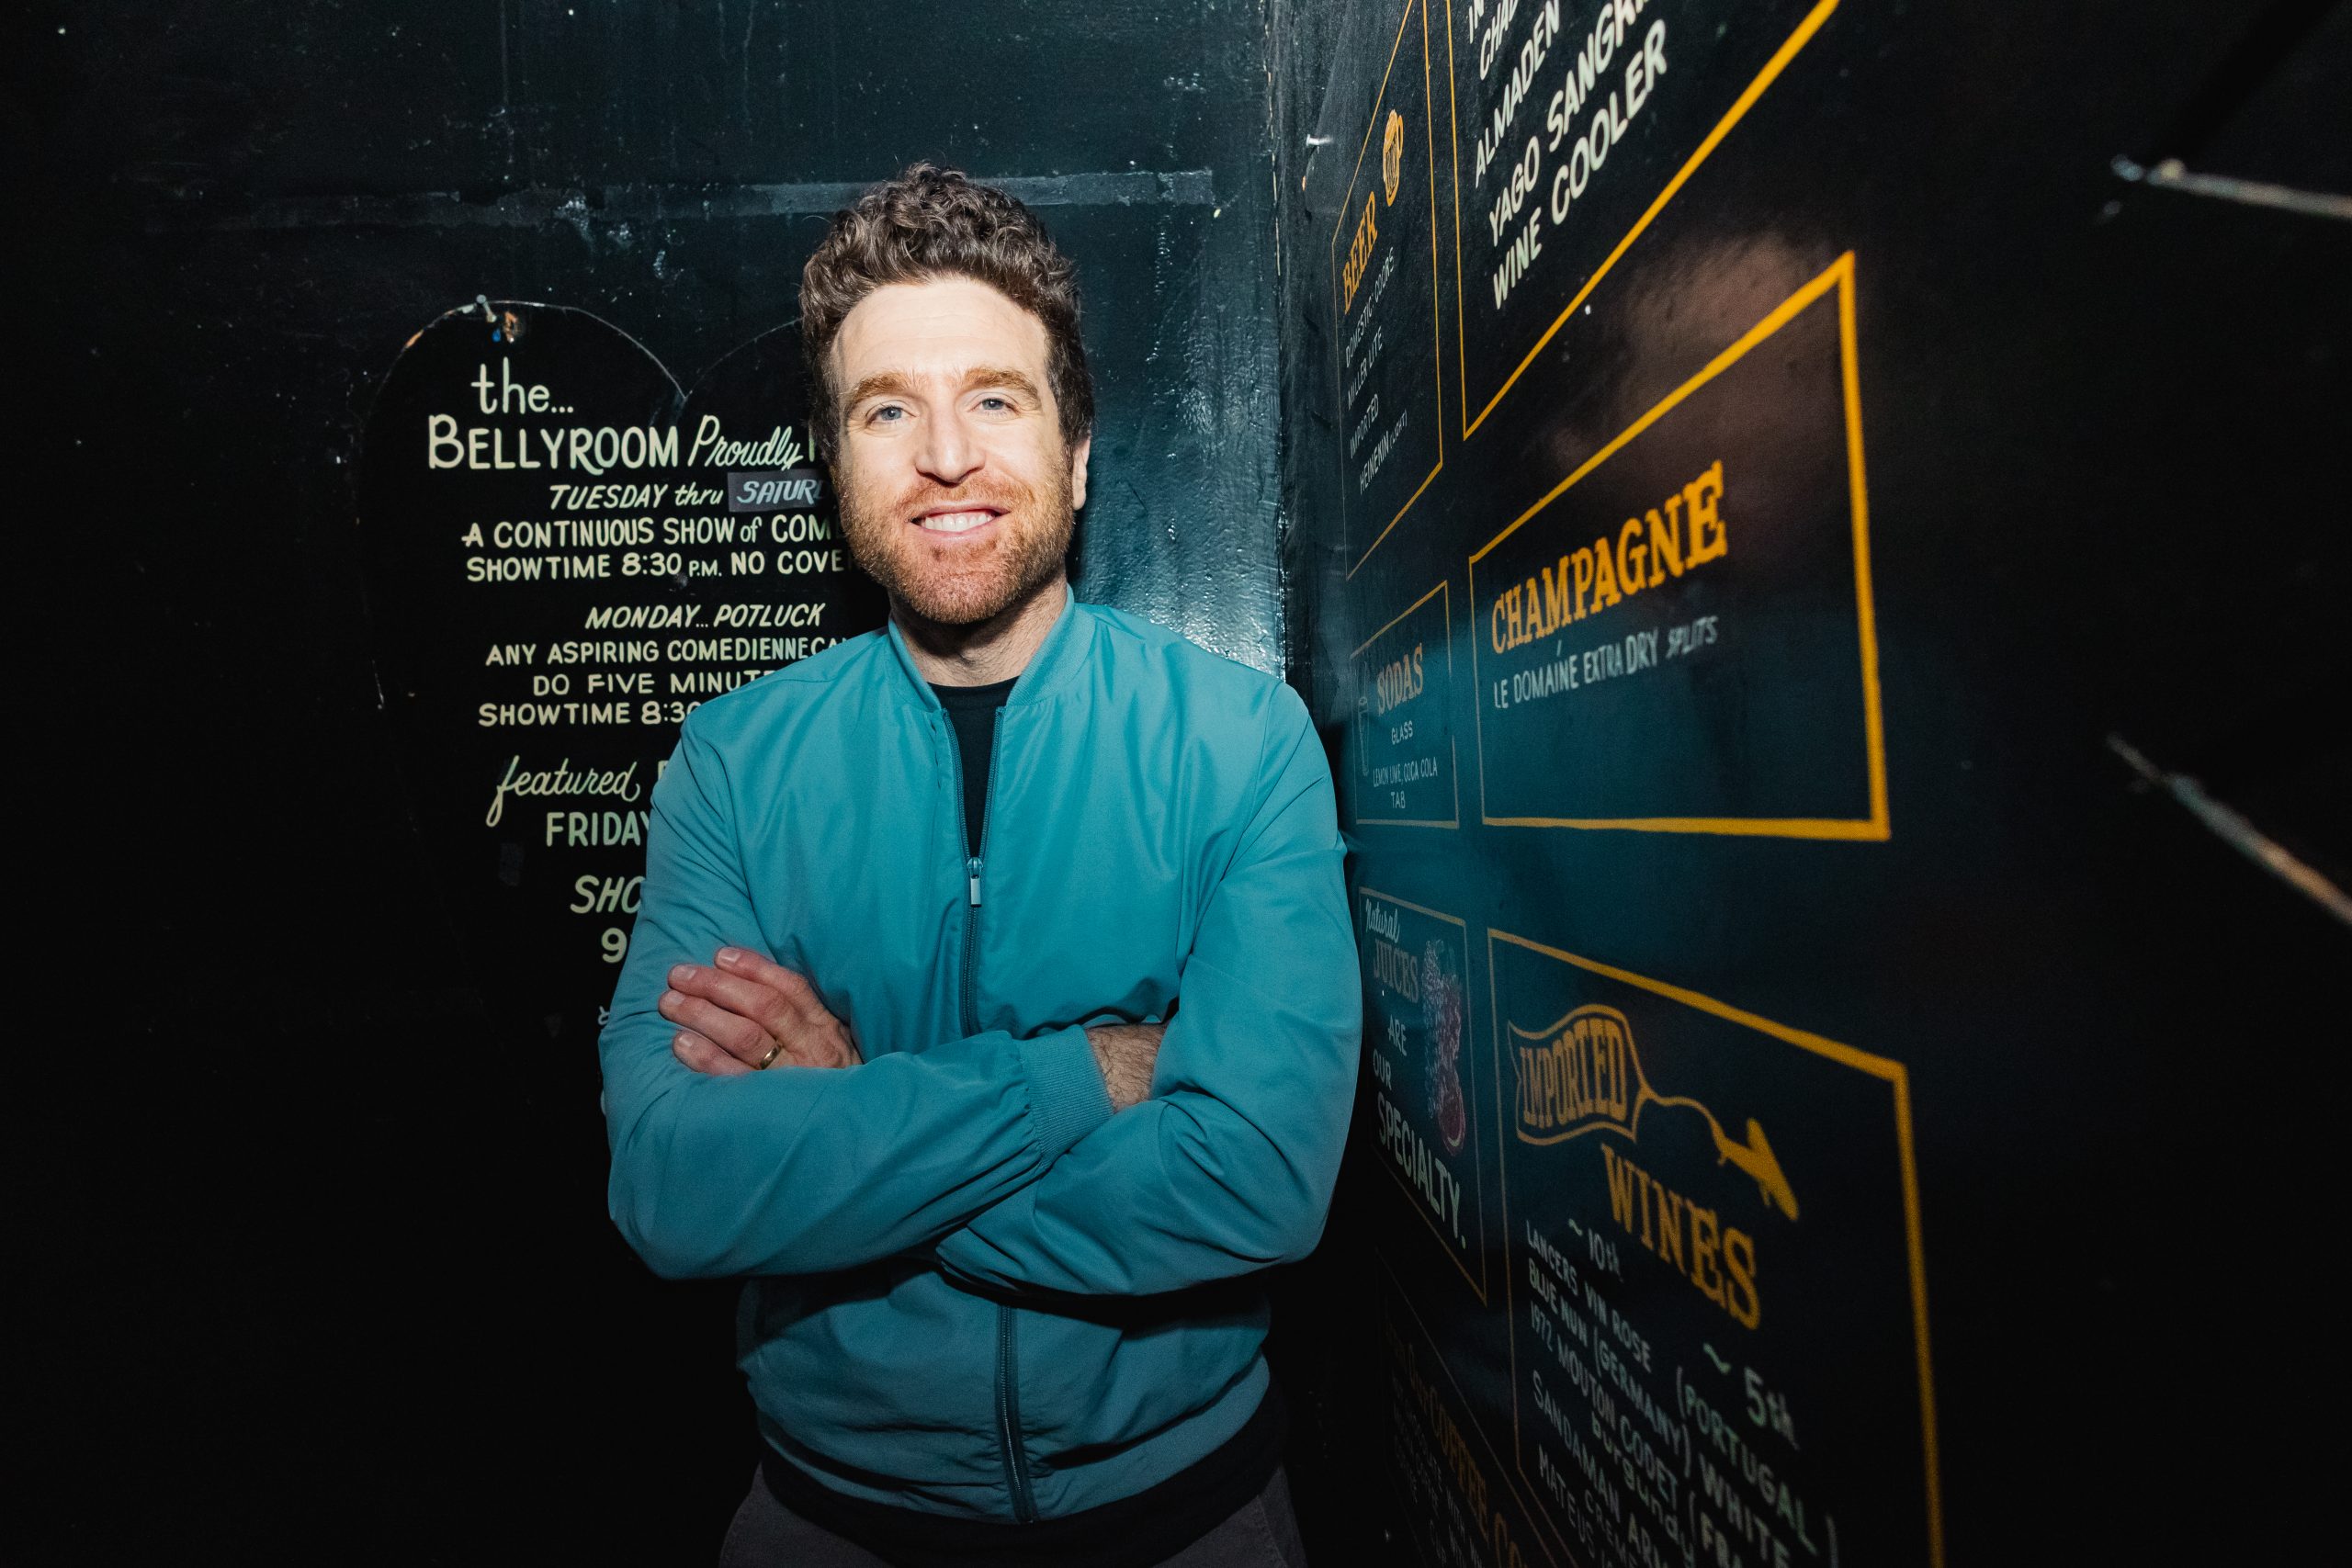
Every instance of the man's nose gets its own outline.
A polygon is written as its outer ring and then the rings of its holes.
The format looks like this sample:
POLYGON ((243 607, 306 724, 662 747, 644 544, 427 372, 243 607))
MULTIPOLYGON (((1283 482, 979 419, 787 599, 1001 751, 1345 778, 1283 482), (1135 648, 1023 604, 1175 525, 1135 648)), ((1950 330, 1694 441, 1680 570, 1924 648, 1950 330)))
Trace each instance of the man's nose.
POLYGON ((951 411, 926 422, 922 442, 917 455, 918 466, 926 476, 945 486, 956 486, 984 464, 984 449, 957 411, 951 411))

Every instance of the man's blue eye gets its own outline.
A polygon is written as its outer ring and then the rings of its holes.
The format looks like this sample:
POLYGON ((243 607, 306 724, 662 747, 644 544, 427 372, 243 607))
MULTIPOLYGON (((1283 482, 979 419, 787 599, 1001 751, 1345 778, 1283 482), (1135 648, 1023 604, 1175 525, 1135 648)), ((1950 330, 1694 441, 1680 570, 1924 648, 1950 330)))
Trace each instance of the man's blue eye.
POLYGON ((898 405, 884 405, 873 411, 869 417, 874 420, 882 420, 887 416, 902 414, 905 411, 898 405))

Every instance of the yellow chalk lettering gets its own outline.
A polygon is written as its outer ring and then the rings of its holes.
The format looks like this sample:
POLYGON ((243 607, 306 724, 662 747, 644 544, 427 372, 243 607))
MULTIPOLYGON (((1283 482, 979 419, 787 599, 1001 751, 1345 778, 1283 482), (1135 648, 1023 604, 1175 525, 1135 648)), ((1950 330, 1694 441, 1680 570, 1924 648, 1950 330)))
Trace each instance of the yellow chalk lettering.
POLYGON ((1693 567, 1724 555, 1727 550, 1726 526, 1719 510, 1724 491, 1724 466, 1720 458, 1702 474, 1684 487, 1683 495, 1690 507, 1690 564, 1693 567))
POLYGON ((1628 594, 1647 587, 1645 547, 1639 542, 1643 525, 1640 519, 1627 519, 1620 532, 1617 547, 1618 578, 1628 594))

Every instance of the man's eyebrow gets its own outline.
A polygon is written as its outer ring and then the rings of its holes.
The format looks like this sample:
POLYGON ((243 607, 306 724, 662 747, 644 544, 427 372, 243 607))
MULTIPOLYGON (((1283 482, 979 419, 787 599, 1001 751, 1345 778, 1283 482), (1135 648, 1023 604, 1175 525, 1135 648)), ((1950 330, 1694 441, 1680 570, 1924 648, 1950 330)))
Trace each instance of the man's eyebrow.
POLYGON ((1041 403, 1044 399, 1039 388, 1027 375, 1014 368, 990 366, 976 367, 966 374, 963 384, 966 390, 986 388, 1001 388, 1018 391, 1041 403))
MULTIPOLYGON (((1004 366, 980 366, 965 372, 961 384, 964 390, 996 388, 1018 391, 1042 405, 1045 400, 1035 382, 1021 370, 1004 366)), ((879 396, 910 396, 914 391, 913 378, 902 372, 894 370, 867 375, 851 387, 843 400, 843 408, 854 407, 868 399, 879 396)))
POLYGON ((867 375, 851 387, 843 400, 843 407, 853 406, 871 397, 882 395, 904 395, 911 389, 910 380, 896 370, 867 375))

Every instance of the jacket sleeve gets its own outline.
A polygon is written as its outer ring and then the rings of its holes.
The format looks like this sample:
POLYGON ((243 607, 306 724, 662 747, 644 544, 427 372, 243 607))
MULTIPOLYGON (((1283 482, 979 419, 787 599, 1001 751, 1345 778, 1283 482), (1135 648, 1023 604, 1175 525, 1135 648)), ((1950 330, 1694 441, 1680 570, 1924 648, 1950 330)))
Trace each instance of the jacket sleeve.
POLYGON ((1285 687, 1274 703, 1252 813, 1224 875, 1206 904, 1156 1063, 1152 1098, 1097 1126, 1041 1177, 943 1238, 934 1253, 948 1274, 993 1288, 1130 1296, 1179 1289, 1303 1258, 1318 1241, 1351 1117, 1361 1032, 1361 987, 1329 772, 1301 701, 1285 687))
POLYGON ((651 797, 647 873, 632 942, 600 1043, 611 1166, 608 1209, 625 1237, 658 1275, 673 1278, 804 1273, 845 1269, 922 1246, 1033 1181, 1067 1148, 1112 1114, 1108 1094, 1082 1029, 1067 1029, 1023 1041, 996 1031, 845 1068, 782 1068, 726 1077, 695 1074, 671 1055, 674 1028, 655 1007, 675 963, 707 964, 720 945, 759 945, 722 756, 690 724, 651 797))

